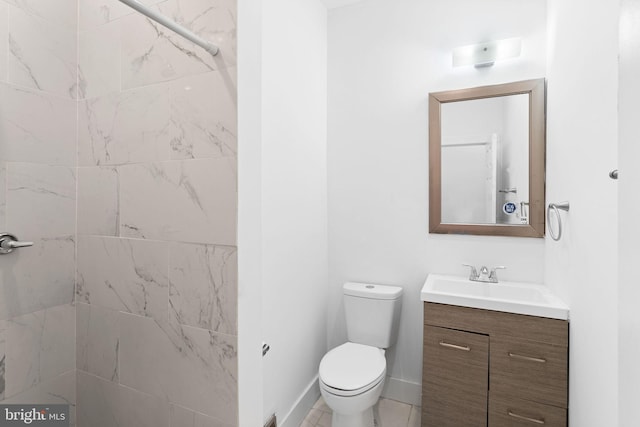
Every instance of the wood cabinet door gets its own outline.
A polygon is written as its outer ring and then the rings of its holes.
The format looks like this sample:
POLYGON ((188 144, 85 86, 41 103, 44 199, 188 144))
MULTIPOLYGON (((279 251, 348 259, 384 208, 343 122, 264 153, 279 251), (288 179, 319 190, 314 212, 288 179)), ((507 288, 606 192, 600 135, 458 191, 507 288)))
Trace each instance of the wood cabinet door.
POLYGON ((491 372, 490 387, 492 393, 507 397, 514 396, 543 404, 551 405, 567 409, 568 403, 568 348, 520 339, 497 337, 491 336, 491 345, 490 368, 491 372))
POLYGON ((484 335, 425 325, 424 330, 423 369, 423 386, 422 427, 487 427, 489 358, 489 337, 484 335))

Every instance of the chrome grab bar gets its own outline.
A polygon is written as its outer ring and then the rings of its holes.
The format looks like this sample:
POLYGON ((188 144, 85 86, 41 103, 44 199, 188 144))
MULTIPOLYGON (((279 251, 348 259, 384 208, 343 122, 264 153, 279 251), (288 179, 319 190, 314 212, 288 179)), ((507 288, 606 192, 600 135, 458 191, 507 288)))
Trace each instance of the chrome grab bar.
POLYGON ((439 345, 448 348, 465 351, 469 351, 472 349, 468 346, 461 346, 453 344, 450 344, 440 340, 439 345))
POLYGON ((547 224, 550 236, 555 241, 559 241, 562 236, 562 219, 559 211, 562 210, 568 212, 570 207, 569 202, 563 202, 559 203, 549 203, 547 210, 547 224), (555 214, 558 226, 558 230, 557 234, 553 232, 553 228, 551 227, 550 214, 552 210, 555 214))

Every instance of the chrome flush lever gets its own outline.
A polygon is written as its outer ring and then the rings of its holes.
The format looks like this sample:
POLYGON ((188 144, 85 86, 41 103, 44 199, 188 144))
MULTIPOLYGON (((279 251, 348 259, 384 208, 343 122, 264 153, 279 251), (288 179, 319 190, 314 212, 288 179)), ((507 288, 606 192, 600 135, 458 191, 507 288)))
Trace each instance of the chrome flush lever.
POLYGON ((29 242, 25 241, 25 242, 18 241, 17 237, 8 233, 4 232, 0 234, 0 254, 6 254, 10 253, 15 249, 32 246, 34 242, 29 242))

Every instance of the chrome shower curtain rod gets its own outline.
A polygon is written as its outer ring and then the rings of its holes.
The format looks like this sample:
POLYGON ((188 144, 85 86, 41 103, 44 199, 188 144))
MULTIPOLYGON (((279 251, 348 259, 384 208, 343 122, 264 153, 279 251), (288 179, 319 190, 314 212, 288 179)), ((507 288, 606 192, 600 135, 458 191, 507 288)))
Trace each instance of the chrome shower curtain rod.
POLYGON ((183 27, 169 19, 165 16, 144 5, 137 0, 118 0, 127 5, 160 24, 184 37, 209 52, 212 56, 216 56, 219 51, 218 47, 206 41, 191 31, 183 27))

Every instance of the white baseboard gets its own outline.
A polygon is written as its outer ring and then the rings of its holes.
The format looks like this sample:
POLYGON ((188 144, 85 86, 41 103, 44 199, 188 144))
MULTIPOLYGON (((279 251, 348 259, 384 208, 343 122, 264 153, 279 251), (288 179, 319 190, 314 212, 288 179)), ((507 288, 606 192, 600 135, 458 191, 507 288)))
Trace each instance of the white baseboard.
POLYGON ((422 389, 421 384, 406 381, 391 377, 386 377, 385 384, 382 393, 382 397, 417 406, 421 406, 421 397, 422 389))
POLYGON ((320 391, 318 383, 318 376, 316 376, 295 403, 289 413, 280 421, 277 422, 280 427, 298 427, 302 422, 308 413, 320 397, 320 391))

